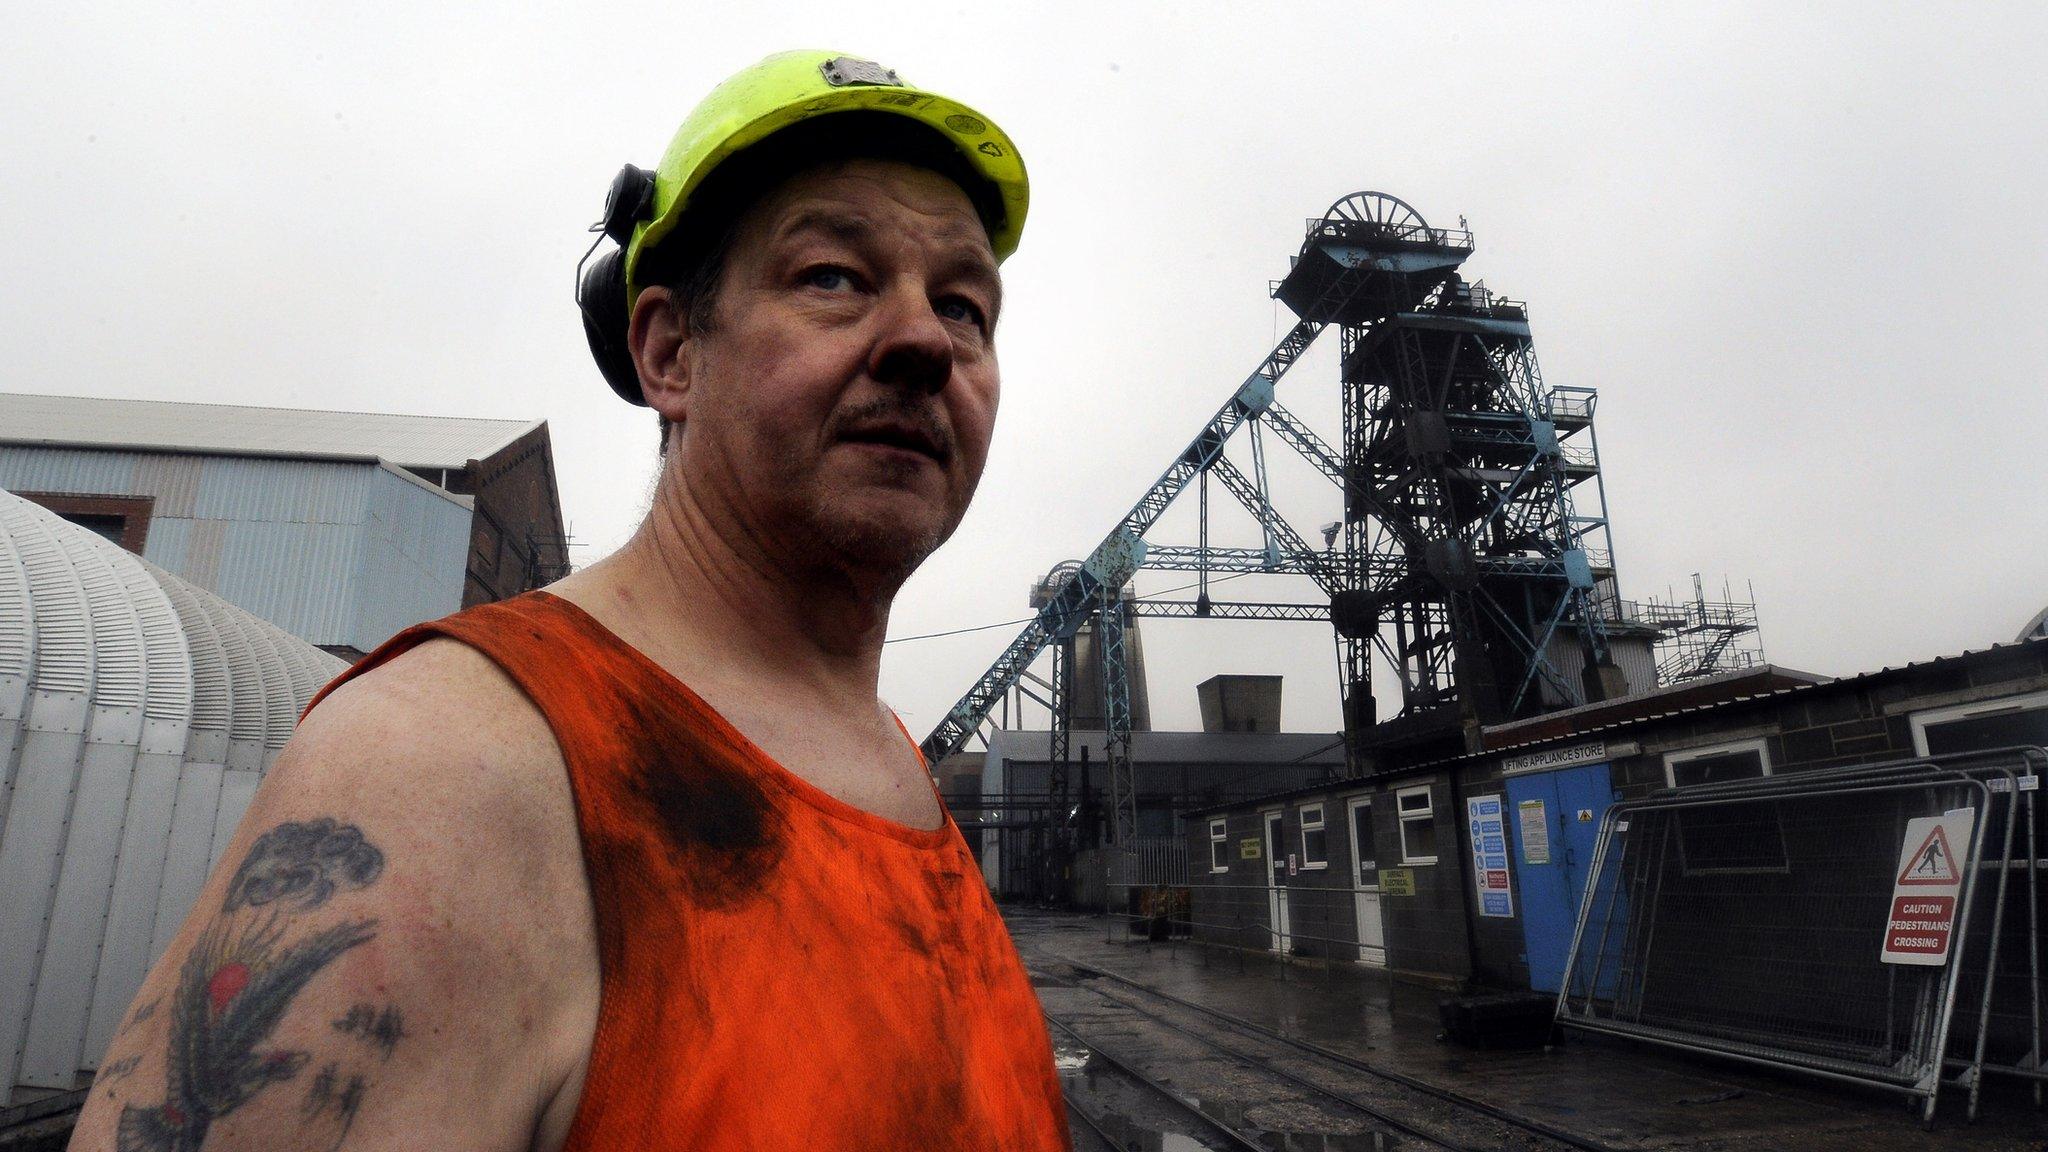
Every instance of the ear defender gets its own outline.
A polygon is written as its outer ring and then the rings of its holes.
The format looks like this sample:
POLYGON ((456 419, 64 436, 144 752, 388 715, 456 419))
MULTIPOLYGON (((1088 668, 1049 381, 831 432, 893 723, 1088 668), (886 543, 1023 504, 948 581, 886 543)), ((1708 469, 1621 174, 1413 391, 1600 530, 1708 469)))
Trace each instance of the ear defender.
POLYGON ((578 263, 576 295, 591 353, 608 385, 622 398, 641 407, 646 403, 627 341, 629 321, 625 264, 627 248, 639 223, 651 218, 655 191, 655 173, 627 164, 613 177, 602 219, 589 230, 602 233, 578 263), (592 260, 592 254, 607 236, 618 246, 592 260))

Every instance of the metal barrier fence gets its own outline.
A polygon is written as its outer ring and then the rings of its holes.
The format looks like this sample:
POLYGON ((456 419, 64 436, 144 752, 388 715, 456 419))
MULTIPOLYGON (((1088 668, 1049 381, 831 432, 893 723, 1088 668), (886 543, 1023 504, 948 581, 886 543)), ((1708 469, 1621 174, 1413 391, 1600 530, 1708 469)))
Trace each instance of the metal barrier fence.
POLYGON ((1183 880, 1158 882, 1133 869, 1110 883, 1110 931, 1113 936, 1120 921, 1131 936, 1223 946, 1243 953, 1270 952, 1283 961, 1305 958, 1384 963, 1384 944, 1361 945, 1356 935, 1361 895, 1377 901, 1378 890, 1332 887, 1210 883, 1190 886, 1183 880))
POLYGON ((1157 836, 1153 837, 1135 837, 1125 847, 1104 849, 1108 882, 1112 888, 1186 886, 1188 882, 1187 843, 1179 837, 1157 836))
POLYGON ((1611 807, 1604 820, 1585 888, 1557 1013, 1567 1026, 1890 1089, 1921 1100, 1929 1124, 1944 1082, 1969 1090, 1969 1116, 1975 1118, 1984 1072, 2034 1078, 2037 1103, 2043 1074, 2040 932, 2042 874, 2039 781, 2048 759, 2039 749, 2011 749, 1687 787, 1611 807), (1949 884, 1936 896, 1893 897, 1900 882, 1949 884), (1925 844, 1906 844, 1908 825, 1925 844))

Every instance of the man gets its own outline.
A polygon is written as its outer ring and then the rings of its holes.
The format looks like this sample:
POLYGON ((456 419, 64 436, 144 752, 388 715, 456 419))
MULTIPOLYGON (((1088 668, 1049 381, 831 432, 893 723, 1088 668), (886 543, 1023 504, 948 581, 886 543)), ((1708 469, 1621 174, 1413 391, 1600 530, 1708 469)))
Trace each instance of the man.
POLYGON ((904 579, 959 523, 983 466, 997 404, 998 261, 1015 247, 1026 205, 1024 171, 1008 138, 978 115, 868 62, 816 52, 775 56, 719 87, 683 125, 657 173, 622 172, 605 223, 624 249, 597 262, 579 292, 594 351, 612 386, 662 416, 663 468, 648 519, 625 549, 543 592, 405 632, 327 690, 271 772, 190 919, 143 988, 109 1052, 72 1146, 79 1149, 1063 1148, 1065 1115, 1038 1006, 998 917, 913 745, 875 693, 889 603, 904 579))

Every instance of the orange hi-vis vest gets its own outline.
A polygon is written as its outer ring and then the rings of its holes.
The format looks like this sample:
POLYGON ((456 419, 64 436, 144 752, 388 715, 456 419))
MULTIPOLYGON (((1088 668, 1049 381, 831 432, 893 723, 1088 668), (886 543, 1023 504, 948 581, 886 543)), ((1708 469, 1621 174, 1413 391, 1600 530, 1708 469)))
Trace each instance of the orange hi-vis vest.
POLYGON ((664 1150, 1068 1149, 1063 1101, 1039 1004, 975 863, 950 815, 937 830, 916 830, 849 806, 777 764, 687 687, 567 600, 537 592, 403 631, 335 682, 339 685, 433 637, 450 637, 483 653, 515 681, 553 729, 572 785, 599 946, 603 995, 582 1098, 566 1144, 572 1152, 664 1150))

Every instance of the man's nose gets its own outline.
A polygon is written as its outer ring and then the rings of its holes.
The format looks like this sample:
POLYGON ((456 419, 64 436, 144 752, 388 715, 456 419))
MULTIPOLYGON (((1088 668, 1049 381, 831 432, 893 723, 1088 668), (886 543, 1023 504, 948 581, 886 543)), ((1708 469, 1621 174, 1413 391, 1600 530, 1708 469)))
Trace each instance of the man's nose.
POLYGON ((883 294, 882 329, 871 356, 870 373, 877 382, 927 394, 941 392, 950 378, 954 359, 953 337, 920 286, 892 288, 883 294))

